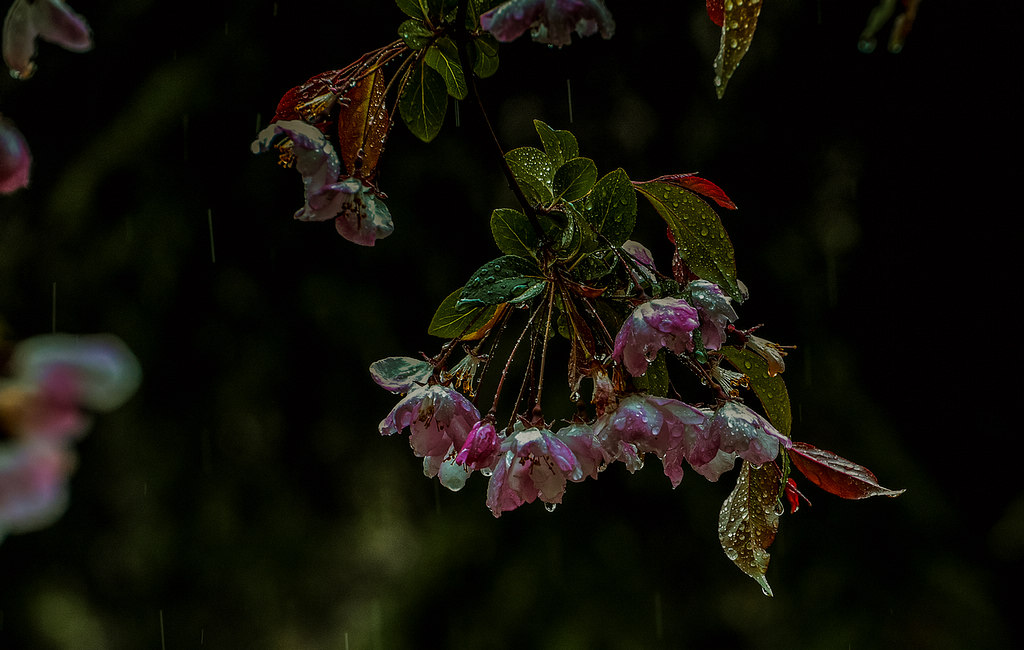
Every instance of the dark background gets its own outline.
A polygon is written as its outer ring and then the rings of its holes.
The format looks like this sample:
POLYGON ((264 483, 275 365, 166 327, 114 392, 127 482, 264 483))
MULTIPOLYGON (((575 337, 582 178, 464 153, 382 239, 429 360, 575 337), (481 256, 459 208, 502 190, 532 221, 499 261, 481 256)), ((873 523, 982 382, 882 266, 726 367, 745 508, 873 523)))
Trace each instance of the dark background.
MULTIPOLYGON (((999 648, 1011 644, 1011 602, 1024 574, 1024 496, 1019 486, 1020 345, 1013 302, 1018 299, 1021 74, 1011 56, 1022 16, 1018 4, 926 0, 903 53, 860 54, 855 45, 873 1, 766 3, 752 47, 721 102, 714 97, 712 64, 719 39, 700 2, 608 2, 619 26, 613 40, 586 39, 560 51, 522 40, 502 48, 501 70, 480 87, 506 147, 537 144, 532 119, 572 130, 603 173, 621 165, 634 180, 694 170, 722 185, 741 209, 723 215, 751 299, 740 308, 741 327, 765 322, 764 336, 799 347, 786 360, 797 437, 865 464, 903 497, 850 503, 804 486, 814 505, 782 520, 768 575, 776 596, 770 600, 721 553, 716 516, 733 478, 709 484, 691 471, 673 491, 654 460, 634 476, 617 464, 597 480, 571 486, 555 513, 534 504, 494 519, 485 507, 482 476, 453 494, 424 477, 404 438, 381 438, 376 427, 396 400, 371 382, 366 369, 377 358, 437 351, 425 328, 438 302, 496 253, 486 228, 491 209, 513 204, 472 107, 465 103, 429 146, 396 124, 380 172, 397 231, 370 250, 343 241, 330 226, 291 220, 302 199, 299 178, 248 147, 286 89, 390 41, 403 15, 389 2, 213 2, 199 4, 74 2, 95 30, 95 50, 79 56, 42 43, 34 79, 0 81, 0 110, 24 132, 35 155, 31 188, 0 199, 0 313, 14 339, 50 331, 117 333, 137 352, 146 375, 140 392, 81 441, 69 510, 52 528, 7 538, 0 547, 0 648, 359 648, 442 647, 999 648)), ((637 239, 654 242, 662 227, 643 201, 637 239)))

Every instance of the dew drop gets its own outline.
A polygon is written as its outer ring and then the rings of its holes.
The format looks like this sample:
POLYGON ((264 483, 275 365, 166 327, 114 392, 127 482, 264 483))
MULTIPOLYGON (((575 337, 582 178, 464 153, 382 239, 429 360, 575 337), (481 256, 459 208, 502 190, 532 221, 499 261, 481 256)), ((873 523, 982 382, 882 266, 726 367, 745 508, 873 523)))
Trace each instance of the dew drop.
POLYGON ((737 560, 739 556, 738 550, 731 548, 725 549, 725 553, 728 558, 733 561, 737 560))

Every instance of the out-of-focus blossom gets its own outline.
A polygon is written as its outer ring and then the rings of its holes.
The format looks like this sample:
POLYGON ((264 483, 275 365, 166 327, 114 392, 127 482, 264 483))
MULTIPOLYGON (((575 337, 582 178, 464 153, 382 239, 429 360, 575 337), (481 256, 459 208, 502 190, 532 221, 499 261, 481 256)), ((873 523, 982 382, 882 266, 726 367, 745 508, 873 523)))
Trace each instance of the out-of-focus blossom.
POLYGON ((513 434, 504 440, 499 450, 500 455, 492 474, 488 486, 486 503, 496 518, 503 512, 513 510, 524 503, 531 503, 538 498, 547 504, 561 504, 567 480, 580 481, 584 476, 584 472, 578 460, 567 444, 549 430, 534 427, 524 428, 522 424, 517 424, 513 434))
POLYGON ((694 469, 712 481, 717 481, 721 474, 733 468, 737 456, 757 466, 773 460, 778 456, 780 445, 788 448, 792 443, 767 420, 741 403, 730 401, 718 408, 713 417, 700 433, 691 461, 694 469))
POLYGON ((631 473, 643 467, 643 454, 654 453, 662 460, 665 474, 676 488, 683 477, 682 461, 690 458, 707 416, 702 410, 674 399, 640 394, 633 394, 620 401, 618 408, 597 420, 593 428, 595 441, 604 450, 608 461, 622 460, 631 473))
POLYGON ((478 411, 468 399, 459 392, 440 385, 426 385, 414 388, 394 408, 380 424, 379 430, 382 435, 393 435, 407 428, 410 432, 410 444, 416 456, 424 458, 424 473, 429 477, 440 476, 441 483, 452 490, 461 489, 469 472, 455 463, 456 454, 464 445, 471 429, 481 419, 478 411))
POLYGON ((699 324, 697 311, 684 300, 677 298, 663 298, 646 302, 637 307, 625 321, 616 337, 612 357, 622 362, 632 376, 642 376, 662 348, 667 348, 678 354, 693 349, 692 332, 699 324))
POLYGON ((73 52, 84 52, 92 47, 91 32, 84 18, 75 12, 61 0, 15 0, 9 9, 4 23, 2 41, 3 57, 13 77, 23 79, 31 77, 36 67, 33 61, 36 51, 36 37, 61 46, 73 52))
POLYGON ((695 280, 688 285, 692 303, 699 313, 701 325, 700 330, 702 341, 706 348, 712 350, 719 350, 726 337, 726 328, 729 323, 736 320, 738 316, 731 304, 731 298, 722 291, 718 285, 704 280, 695 280))
POLYGON ((373 246, 377 240, 393 233, 393 222, 388 209, 373 190, 356 177, 339 178, 341 167, 337 152, 320 129, 301 120, 287 120, 274 123, 262 130, 251 146, 252 153, 262 153, 273 147, 278 149, 283 165, 294 165, 303 178, 305 205, 295 213, 294 218, 305 221, 324 221, 334 218, 337 231, 348 240, 361 245, 373 246))
POLYGON ((27 186, 29 182, 31 155, 25 139, 13 123, 0 116, 0 193, 10 193, 27 186))
POLYGON ((486 418, 473 426, 456 458, 456 462, 463 465, 472 470, 488 470, 494 466, 496 462, 501 441, 492 421, 486 418))
POLYGON ((33 337, 14 346, 8 366, 10 374, 0 379, 0 539, 5 533, 33 530, 48 525, 62 514, 66 506, 66 481, 74 466, 74 455, 69 443, 89 426, 89 411, 108 411, 118 407, 134 393, 140 381, 141 373, 137 360, 119 339, 105 335, 82 337, 55 334, 33 337))
POLYGON ((752 350, 768 362, 768 374, 773 377, 785 371, 785 362, 783 358, 787 354, 783 346, 754 335, 747 335, 745 346, 752 350))
POLYGON ((599 33, 607 40, 613 36, 615 29, 615 22, 602 0, 510 0, 481 15, 480 22, 482 28, 490 32, 498 41, 509 42, 531 29, 533 39, 538 42, 559 46, 570 45, 572 31, 583 37, 599 33))

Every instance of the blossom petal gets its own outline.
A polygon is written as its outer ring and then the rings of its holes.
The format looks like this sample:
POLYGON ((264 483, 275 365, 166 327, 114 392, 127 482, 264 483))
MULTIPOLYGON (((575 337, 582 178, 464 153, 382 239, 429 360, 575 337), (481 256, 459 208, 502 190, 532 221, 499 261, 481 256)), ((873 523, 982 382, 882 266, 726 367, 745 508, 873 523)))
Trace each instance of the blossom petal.
POLYGON ((31 155, 25 139, 18 129, 10 121, 0 117, 0 193, 10 193, 27 186, 29 182, 31 155))
POLYGON ((39 37, 75 52, 88 51, 92 46, 91 32, 84 18, 73 11, 61 0, 15 0, 8 11, 3 28, 3 57, 15 78, 27 79, 33 74, 35 67, 33 60, 36 50, 35 39, 39 37))

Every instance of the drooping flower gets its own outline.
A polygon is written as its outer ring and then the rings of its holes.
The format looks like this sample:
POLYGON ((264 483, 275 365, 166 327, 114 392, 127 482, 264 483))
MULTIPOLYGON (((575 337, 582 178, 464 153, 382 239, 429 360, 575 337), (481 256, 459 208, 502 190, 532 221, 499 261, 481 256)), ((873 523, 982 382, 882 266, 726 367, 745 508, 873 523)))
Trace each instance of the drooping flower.
POLYGON ((379 430, 382 435, 393 435, 407 428, 410 432, 410 444, 416 456, 424 458, 424 474, 431 478, 440 474, 441 483, 454 491, 462 488, 470 470, 455 464, 456 454, 463 447, 472 428, 481 418, 475 406, 459 392, 443 386, 434 384, 415 387, 394 408, 380 424, 379 430))
POLYGON ((783 346, 754 335, 747 335, 745 345, 767 361, 768 365, 767 373, 773 377, 785 371, 785 362, 783 358, 787 354, 783 346))
POLYGON ((472 470, 488 470, 494 466, 496 462, 501 441, 493 423, 490 419, 485 418, 473 426, 468 435, 456 458, 456 462, 472 470))
POLYGON ((605 40, 611 38, 615 30, 615 22, 602 0, 509 0, 480 16, 480 25, 498 40, 504 42, 513 41, 529 29, 535 41, 558 46, 570 45, 573 30, 583 38, 599 32, 605 40))
POLYGON ((774 460, 778 455, 780 446, 788 448, 793 444, 767 420, 740 402, 730 401, 719 407, 705 427, 701 431, 693 451, 691 462, 695 470, 712 481, 717 481, 721 474, 733 468, 737 457, 758 465, 774 460))
POLYGON ((273 146, 279 150, 282 162, 287 165, 293 164, 302 176, 305 198, 305 205, 295 213, 294 218, 303 221, 324 221, 335 218, 336 231, 348 240, 361 245, 373 246, 376 240, 390 235, 394 228, 390 213, 374 190, 355 177, 339 178, 341 166, 336 150, 319 129, 301 120, 286 120, 274 123, 262 130, 251 146, 252 153, 265 152, 273 146))
POLYGON ((32 76, 36 67, 33 61, 36 51, 36 37, 61 46, 73 52, 84 52, 92 47, 91 32, 84 18, 75 12, 61 0, 15 0, 8 10, 3 28, 3 56, 14 78, 26 79, 32 76))
POLYGON ((700 317, 700 330, 702 342, 707 349, 714 350, 719 350, 726 337, 726 328, 729 323, 736 320, 738 316, 731 304, 731 298, 722 291, 718 285, 705 280, 695 280, 687 286, 694 306, 697 310, 700 317))
POLYGON ((637 307, 625 321, 616 337, 612 357, 622 362, 631 375, 638 376, 645 374, 650 363, 662 348, 668 348, 677 355, 693 349, 692 332, 699 324, 697 311, 682 298, 663 298, 646 302, 637 307))
POLYGON ((503 512, 513 510, 524 503, 531 503, 538 498, 547 504, 561 504, 567 480, 580 481, 584 476, 584 470, 568 445, 550 430, 534 427, 526 428, 517 422, 513 433, 502 442, 499 451, 499 457, 489 480, 486 503, 496 518, 503 512))
POLYGON ((10 193, 27 186, 29 182, 31 155, 25 139, 13 123, 0 116, 0 193, 10 193))
POLYGON ((604 451, 609 462, 617 460, 623 461, 631 473, 643 468, 643 456, 647 453, 653 453, 662 461, 665 474, 676 488, 683 477, 682 460, 689 460, 701 428, 705 424, 706 414, 700 409, 673 399, 635 393, 623 399, 615 410, 598 419, 594 425, 594 440, 604 451))

